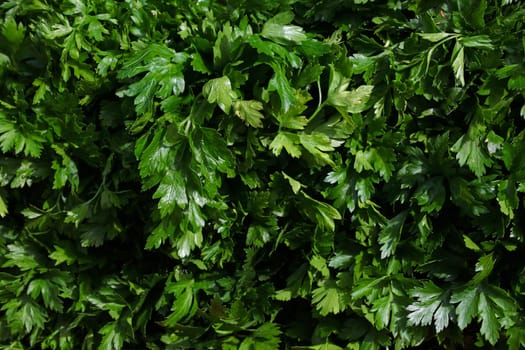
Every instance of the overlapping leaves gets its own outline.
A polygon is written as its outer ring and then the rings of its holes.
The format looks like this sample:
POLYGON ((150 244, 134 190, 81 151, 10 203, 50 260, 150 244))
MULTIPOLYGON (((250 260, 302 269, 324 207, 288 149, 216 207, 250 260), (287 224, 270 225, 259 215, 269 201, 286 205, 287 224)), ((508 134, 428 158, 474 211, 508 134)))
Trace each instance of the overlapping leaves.
POLYGON ((474 332, 479 347, 517 349, 525 344, 522 295, 524 289, 520 256, 523 252, 524 134, 523 5, 515 1, 311 1, 219 2, 70 0, 51 3, 6 1, 0 9, 0 344, 8 348, 42 347, 51 349, 200 348, 272 349, 286 347, 370 349, 419 347, 468 347, 474 332))

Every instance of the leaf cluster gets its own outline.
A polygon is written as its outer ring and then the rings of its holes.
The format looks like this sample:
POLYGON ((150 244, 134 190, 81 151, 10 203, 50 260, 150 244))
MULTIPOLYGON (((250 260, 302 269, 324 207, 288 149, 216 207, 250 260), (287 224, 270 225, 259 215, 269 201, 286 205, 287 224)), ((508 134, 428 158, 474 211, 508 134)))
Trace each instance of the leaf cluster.
POLYGON ((524 249, 525 133, 524 5, 518 1, 501 0, 275 1, 185 1, 135 0, 116 2, 104 0, 6 1, 0 7, 0 346, 10 349, 289 349, 473 348, 518 349, 525 346, 523 255, 524 249))

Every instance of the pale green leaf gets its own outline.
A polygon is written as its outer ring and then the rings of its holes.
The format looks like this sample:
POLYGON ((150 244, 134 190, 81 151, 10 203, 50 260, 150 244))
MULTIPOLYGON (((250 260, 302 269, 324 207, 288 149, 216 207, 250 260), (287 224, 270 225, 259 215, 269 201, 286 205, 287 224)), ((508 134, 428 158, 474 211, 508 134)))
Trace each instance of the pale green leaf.
POLYGON ((459 44, 459 41, 455 46, 453 51, 452 60, 453 60, 452 65, 456 80, 461 86, 465 86, 464 70, 465 64, 464 51, 464 47, 459 44))
POLYGON ((299 136, 295 134, 288 132, 279 132, 269 146, 273 153, 278 156, 281 152, 284 147, 288 154, 295 158, 299 158, 301 155, 301 150, 298 146, 299 140, 299 136))
MULTIPOLYGON (((266 38, 282 44, 290 43, 299 44, 308 38, 301 27, 295 25, 279 23, 283 21, 274 19, 269 21, 265 23, 262 30, 261 35, 266 38)), ((289 18, 288 17, 286 21, 287 23, 289 18)))
POLYGON ((301 133, 299 136, 301 145, 313 156, 315 163, 321 166, 326 165, 334 165, 335 163, 331 158, 329 153, 335 149, 334 146, 338 146, 342 143, 336 141, 334 142, 325 134, 318 132, 312 132, 311 134, 301 133))
POLYGON ((289 183, 291 187, 294 194, 298 194, 301 188, 306 186, 291 177, 284 172, 281 172, 284 177, 289 183))
POLYGON ((297 103, 296 91, 292 86, 289 79, 286 75, 286 70, 278 64, 273 63, 271 65, 274 71, 274 76, 270 80, 268 86, 270 91, 277 91, 281 101, 281 107, 282 111, 286 112, 293 106, 297 103))
POLYGON ((326 103, 332 106, 341 108, 350 113, 358 113, 363 111, 366 109, 368 101, 374 88, 372 85, 363 85, 353 90, 347 91, 351 79, 344 77, 332 64, 330 67, 330 81, 326 103))
POLYGON ((456 34, 448 33, 441 32, 439 33, 418 33, 419 37, 420 36, 424 39, 433 42, 438 42, 440 41, 448 38, 455 35, 456 34))
POLYGON ((317 288, 312 291, 312 302, 315 304, 321 315, 325 316, 331 313, 337 314, 345 310, 346 306, 343 300, 341 293, 337 287, 335 281, 327 280, 322 283, 320 287, 317 288))
POLYGON ((484 152, 481 146, 482 144, 481 138, 477 137, 473 137, 468 133, 459 138, 452 147, 452 151, 457 152, 456 158, 461 166, 466 165, 473 171, 475 175, 479 177, 485 174, 486 170, 486 167, 492 164, 491 160, 484 152))
POLYGON ((263 105, 261 102, 254 100, 239 100, 235 101, 233 106, 235 115, 242 119, 246 124, 256 128, 263 128, 263 123, 264 115, 259 111, 263 110, 263 105))
POLYGON ((7 205, 3 198, 2 197, 1 193, 0 196, 0 217, 4 218, 8 213, 8 210, 7 205))
POLYGON ((276 300, 283 301, 290 301, 292 298, 292 293, 290 290, 284 289, 283 290, 279 290, 275 292, 274 297, 276 300))
POLYGON ((206 82, 203 87, 203 93, 209 103, 216 103, 225 113, 229 113, 229 112, 235 98, 237 98, 237 94, 232 90, 231 81, 227 76, 223 76, 223 77, 212 79, 206 82))
POLYGON ((186 231, 179 236, 176 241, 177 251, 178 256, 182 258, 188 257, 193 249, 201 246, 203 239, 202 232, 194 232, 186 231))
POLYGON ((481 251, 481 249, 470 237, 465 234, 463 234, 463 238, 465 245, 465 247, 476 252, 477 252, 481 251))
POLYGON ((320 272, 324 278, 329 278, 330 276, 330 272, 328 268, 326 259, 319 255, 314 255, 310 260, 310 265, 320 272))
POLYGON ((462 36, 459 38, 459 42, 465 47, 470 47, 484 49, 493 49, 494 47, 492 41, 488 35, 478 35, 476 36, 462 36))

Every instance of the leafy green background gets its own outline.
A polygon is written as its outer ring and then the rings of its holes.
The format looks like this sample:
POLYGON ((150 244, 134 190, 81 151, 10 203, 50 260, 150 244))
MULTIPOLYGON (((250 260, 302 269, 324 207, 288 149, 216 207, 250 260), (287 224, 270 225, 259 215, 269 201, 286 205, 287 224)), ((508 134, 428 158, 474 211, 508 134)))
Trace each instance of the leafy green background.
POLYGON ((514 0, 334 0, 198 1, 124 0, 4 0, 0 6, 0 345, 5 349, 312 349, 453 348, 518 349, 525 346, 524 212, 525 172, 525 5, 514 0))

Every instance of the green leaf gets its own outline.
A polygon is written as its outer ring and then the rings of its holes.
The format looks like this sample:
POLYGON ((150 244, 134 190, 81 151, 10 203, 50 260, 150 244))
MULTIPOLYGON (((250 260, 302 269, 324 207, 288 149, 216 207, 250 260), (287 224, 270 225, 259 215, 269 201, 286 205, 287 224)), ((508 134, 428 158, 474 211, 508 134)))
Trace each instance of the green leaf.
POLYGON ((41 294, 45 307, 55 311, 62 312, 62 302, 59 296, 59 289, 56 284, 48 280, 42 279, 33 279, 29 284, 27 288, 27 292, 34 300, 41 294))
POLYGON ((307 134, 303 133, 299 134, 299 140, 301 144, 314 158, 314 162, 320 166, 325 165, 329 165, 333 166, 335 164, 331 158, 329 152, 335 150, 334 146, 339 146, 340 142, 335 142, 332 140, 325 134, 318 132, 312 132, 311 134, 307 134))
POLYGON ((455 304, 458 303, 456 307, 456 311, 458 326, 463 330, 469 325, 473 318, 478 312, 479 296, 479 292, 476 286, 469 286, 458 292, 454 292, 451 296, 450 301, 455 304))
POLYGON ((5 115, 0 112, 0 145, 3 152, 5 153, 10 150, 14 150, 16 155, 24 151, 25 156, 29 156, 39 158, 43 148, 42 144, 45 140, 42 136, 35 132, 31 131, 23 131, 17 124, 5 119, 5 115))
POLYGON ((181 236, 177 238, 176 242, 177 252, 178 256, 182 258, 188 257, 193 249, 196 247, 200 247, 203 241, 203 237, 201 232, 195 232, 185 231, 181 236))
POLYGON ((322 228, 331 232, 335 230, 335 220, 341 220, 342 218, 340 213, 334 208, 328 204, 315 199, 309 196, 305 193, 301 191, 303 198, 300 203, 301 208, 304 213, 306 217, 315 222, 322 228))
POLYGON ((492 253, 490 254, 484 255, 479 258, 478 261, 475 266, 475 270, 477 273, 473 280, 477 283, 479 283, 488 278, 492 271, 494 267, 495 262, 493 258, 493 254, 492 253))
POLYGON ((276 291, 274 297, 276 300, 283 301, 290 301, 292 298, 292 292, 289 290, 283 289, 285 290, 280 290, 276 291))
POLYGON ((108 322, 99 330, 99 334, 103 335, 102 340, 97 350, 120 350, 123 348, 124 340, 123 336, 118 329, 117 322, 108 322))
POLYGON ((457 207, 473 216, 478 216, 489 211, 484 202, 479 197, 481 191, 486 191, 485 194, 490 193, 491 189, 486 186, 482 187, 481 182, 471 181, 473 182, 468 182, 464 179, 459 177, 451 179, 450 183, 452 198, 457 207))
POLYGON ((389 181, 394 169, 393 163, 397 157, 391 148, 381 147, 379 148, 370 148, 365 151, 359 150, 356 152, 354 160, 354 167, 357 172, 360 173, 364 170, 372 170, 378 173, 387 181, 389 181))
POLYGON ((166 98, 172 94, 179 95, 185 90, 185 81, 182 73, 180 64, 187 60, 187 55, 178 53, 164 45, 156 44, 151 44, 136 51, 131 57, 124 61, 122 68, 118 72, 117 77, 120 79, 129 78, 144 72, 148 72, 144 77, 121 90, 116 94, 120 97, 125 96, 136 96, 134 100, 136 111, 138 115, 144 115, 145 120, 138 124, 138 119, 132 129, 140 131, 144 123, 150 120, 155 108, 154 97, 166 98))
POLYGON ((322 282, 320 287, 317 288, 312 291, 312 301, 316 306, 321 315, 325 316, 331 313, 337 314, 345 310, 346 308, 343 297, 336 284, 334 280, 327 280, 322 282))
POLYGON ((408 213, 407 211, 403 211, 388 221, 386 225, 380 231, 378 240, 381 245, 381 258, 384 259, 391 256, 395 253, 403 228, 404 223, 407 217, 408 213))
POLYGON ((285 45, 289 43, 299 44, 303 41, 307 39, 307 37, 302 28, 298 26, 289 24, 293 18, 293 14, 290 12, 284 12, 278 14, 269 20, 265 23, 262 30, 261 35, 266 38, 285 45))
POLYGON ((72 264, 77 260, 77 255, 73 246, 69 242, 65 242, 62 246, 54 245, 54 251, 48 257, 55 261, 55 266, 61 264, 65 262, 68 266, 72 264))
POLYGON ((503 138, 496 134, 491 130, 488 134, 486 139, 485 142, 486 142, 488 151, 490 155, 497 153, 503 148, 504 140, 503 138))
MULTIPOLYGON (((256 49, 258 53, 273 58, 269 64, 271 66, 274 64, 279 64, 276 62, 281 61, 286 66, 290 66, 295 69, 299 69, 302 63, 301 58, 296 51, 292 50, 288 50, 285 46, 282 46, 272 41, 264 40, 258 35, 253 35, 247 38, 247 43, 252 47, 256 49), (281 60, 277 59, 280 58, 281 60)), ((261 60, 262 62, 266 63, 267 61, 263 55, 261 60)))
POLYGON ((349 78, 343 76, 343 74, 337 71, 332 64, 330 67, 330 81, 326 103, 332 106, 341 108, 350 113, 359 113, 365 110, 369 99, 372 93, 374 86, 370 85, 363 85, 354 90, 347 91, 350 82, 349 78))
POLYGON ((441 32, 439 33, 418 33, 419 37, 420 36, 424 39, 433 42, 438 42, 451 37, 455 35, 451 33, 447 33, 441 32))
POLYGON ((464 243, 465 241, 465 246, 469 249, 474 251, 477 252, 481 251, 481 249, 471 238, 464 234, 463 237, 464 243))
MULTIPOLYGON (((514 90, 522 91, 525 90, 525 75, 522 71, 520 73, 510 78, 507 85, 509 89, 514 90)), ((521 112, 522 118, 525 113, 523 113, 523 107, 522 110, 522 114, 521 112)))
POLYGON ((491 38, 487 35, 478 35, 474 36, 463 36, 459 37, 459 43, 460 43, 465 47, 470 47, 482 49, 493 49, 494 47, 491 38))
POLYGON ((455 46, 453 50, 452 57, 452 66, 456 80, 461 86, 465 86, 465 82, 464 73, 465 65, 464 48, 458 41, 455 46))
POLYGON ((354 261, 354 256, 345 254, 343 253, 336 253, 331 259, 330 257, 329 266, 336 269, 344 269, 349 267, 354 261))
POLYGON ((85 202, 81 204, 70 210, 66 213, 67 217, 64 220, 65 223, 73 223, 77 229, 79 225, 79 224, 85 220, 86 218, 90 216, 90 210, 92 209, 89 202, 85 202))
POLYGON ((167 239, 175 234, 176 228, 175 224, 170 220, 162 220, 160 224, 157 227, 156 226, 148 237, 144 248, 147 250, 158 249, 167 239))
POLYGON ((194 302, 194 297, 193 292, 191 288, 184 288, 183 290, 178 292, 175 300, 172 306, 172 312, 165 321, 165 324, 169 326, 174 326, 181 320, 189 314, 194 302))
POLYGON ((194 142, 192 150, 198 154, 200 159, 202 159, 209 168, 215 170, 215 169, 232 177, 235 175, 235 159, 232 153, 228 147, 225 139, 215 130, 211 128, 197 128, 193 134, 194 142))
POLYGON ((374 325, 376 329, 381 330, 385 329, 390 324, 393 302, 393 297, 390 293, 389 295, 375 299, 372 306, 371 311, 375 313, 374 318, 374 325))
POLYGON ((276 156, 280 155, 283 148, 287 151, 288 154, 295 158, 299 158, 302 154, 301 150, 298 146, 300 141, 298 135, 288 132, 283 131, 279 132, 272 142, 271 142, 269 146, 272 151, 276 156))
POLYGON ((487 7, 487 0, 462 0, 457 2, 461 15, 466 22, 471 25, 478 28, 482 28, 485 24, 484 18, 487 7))
POLYGON ((281 342, 281 332, 278 326, 274 323, 265 323, 255 329, 250 337, 254 343, 254 350, 269 350, 278 349, 281 342))
POLYGON ((525 347, 525 328, 522 327, 524 326, 515 326, 507 330, 507 342, 509 349, 510 350, 518 350, 524 347, 525 347))
POLYGON ((203 87, 203 94, 206 98, 209 103, 216 103, 225 113, 229 113, 229 112, 234 100, 237 98, 237 94, 232 90, 231 82, 228 76, 223 76, 219 78, 212 79, 206 82, 203 87))
POLYGON ((281 101, 281 108, 283 112, 286 112, 293 106, 297 103, 296 93, 294 88, 292 87, 284 69, 279 64, 272 63, 271 65, 274 71, 274 75, 271 79, 269 83, 268 87, 270 91, 277 91, 281 101))
POLYGON ((319 255, 314 255, 310 260, 310 265, 320 272, 324 278, 329 278, 330 276, 330 272, 327 265, 326 259, 319 255))
POLYGON ((297 91, 296 97, 297 103, 290 108, 287 112, 278 114, 277 117, 280 127, 283 128, 298 130, 302 130, 308 125, 308 120, 305 116, 301 114, 306 110, 308 101, 311 99, 310 95, 297 91))
POLYGON ((39 254, 37 250, 33 247, 14 244, 7 245, 7 252, 5 256, 7 259, 2 266, 3 267, 17 266, 19 268, 23 271, 31 270, 35 269, 39 266, 38 259, 39 254))
POLYGON ((410 294, 414 298, 418 300, 407 307, 408 315, 408 325, 425 326, 431 325, 434 322, 436 332, 439 333, 448 327, 450 321, 453 317, 454 310, 448 301, 448 292, 444 291, 433 283, 431 282, 424 282, 423 286, 413 289, 410 294))
POLYGON ((306 187, 306 186, 291 177, 285 173, 283 172, 281 172, 285 179, 287 180, 291 187, 294 194, 298 194, 301 189, 301 188, 306 187))
POLYGON ((263 128, 263 123, 264 115, 259 111, 263 110, 263 105, 261 102, 253 100, 239 100, 235 101, 233 106, 235 115, 242 119, 246 124, 256 128, 263 128))
POLYGON ((107 228, 101 225, 91 225, 83 227, 83 230, 80 236, 81 241, 80 242, 82 247, 99 247, 103 245, 106 239, 107 228))
MULTIPOLYGON (((140 177, 145 178, 154 175, 161 174, 173 164, 175 155, 171 147, 169 147, 162 142, 164 137, 164 132, 158 129, 155 133, 148 146, 141 152, 139 165, 140 177)), ((136 151, 138 155, 139 148, 138 147, 143 148, 148 138, 143 139, 144 145, 137 143, 136 147, 136 151)), ((154 185, 146 186, 146 183, 143 183, 143 189, 150 188, 154 185)), ((160 176, 156 182, 160 182, 160 176)))
MULTIPOLYGON (((310 346, 304 349, 313 350, 345 350, 341 347, 330 343, 327 343, 323 344, 310 346)), ((300 349, 302 348, 297 348, 300 349)))
POLYGON ((386 275, 378 278, 364 278, 357 281, 351 293, 352 298, 356 299, 360 299, 364 297, 372 295, 377 286, 383 284, 388 281, 389 276, 386 275))
POLYGON ((481 146, 482 142, 480 137, 473 137, 469 132, 459 138, 456 143, 452 147, 452 151, 457 152, 456 157, 461 166, 467 164, 469 168, 473 171, 475 175, 479 177, 485 174, 486 168, 492 164, 491 159, 486 155, 481 146))
POLYGON ((0 195, 0 217, 4 218, 8 213, 8 210, 7 205, 5 201, 2 197, 1 192, 0 195))
POLYGON ((500 207, 502 213, 506 215, 511 219, 514 218, 514 213, 517 208, 519 204, 519 200, 515 183, 511 180, 502 180, 498 185, 498 193, 497 200, 500 207))
POLYGON ((261 35, 266 38, 282 44, 292 43, 299 44, 303 41, 307 39, 303 29, 301 27, 294 25, 284 25, 276 23, 268 22, 264 26, 261 35))
POLYGON ((54 177, 53 188, 58 189, 63 188, 68 182, 71 186, 72 191, 75 192, 78 190, 79 182, 78 169, 75 163, 66 153, 64 149, 57 145, 51 146, 54 148, 57 154, 61 156, 62 160, 60 163, 57 160, 53 160, 51 167, 55 172, 54 177))
POLYGON ((22 23, 16 23, 14 17, 9 17, 3 24, 2 28, 2 32, 1 32, 3 36, 14 48, 18 48, 22 43, 25 37, 26 29, 22 23))
POLYGON ((418 186, 414 194, 414 198, 415 198, 420 206, 422 211, 430 213, 433 212, 438 212, 443 206, 446 200, 445 195, 446 191, 443 185, 443 179, 440 177, 434 177, 425 182, 418 186))
POLYGON ((49 314, 40 306, 36 303, 28 299, 25 299, 20 311, 20 316, 23 323, 27 332, 31 332, 34 328, 43 329, 49 314))
POLYGON ((185 208, 188 202, 186 191, 186 183, 182 174, 176 170, 169 170, 163 178, 153 197, 159 199, 158 207, 161 213, 161 216, 164 217, 172 213, 177 206, 183 209, 185 208))
POLYGON ((211 74, 212 72, 207 66, 203 59, 201 54, 198 52, 194 52, 191 56, 192 59, 191 64, 193 68, 196 72, 198 72, 206 74, 211 74))
POLYGON ((496 317, 496 310, 494 306, 484 293, 479 294, 479 301, 478 308, 481 321, 481 326, 480 330, 482 335, 488 340, 490 344, 495 345, 498 340, 500 336, 500 330, 501 326, 496 317))
POLYGON ((261 247, 270 241, 271 233, 271 229, 268 227, 260 225, 250 225, 247 232, 246 241, 247 245, 252 245, 257 247, 261 247))
POLYGON ((296 87, 302 88, 307 86, 312 83, 317 82, 321 76, 321 75, 325 68, 318 64, 313 65, 306 65, 300 73, 297 79, 296 87))

